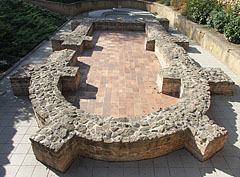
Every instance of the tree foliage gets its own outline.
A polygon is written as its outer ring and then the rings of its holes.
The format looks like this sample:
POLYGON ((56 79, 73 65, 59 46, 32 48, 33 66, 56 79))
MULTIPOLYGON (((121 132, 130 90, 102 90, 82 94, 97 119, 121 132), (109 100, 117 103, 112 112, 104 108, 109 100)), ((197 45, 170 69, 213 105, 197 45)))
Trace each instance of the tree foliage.
POLYGON ((215 0, 187 0, 186 2, 186 6, 182 14, 186 16, 190 19, 200 24, 207 24, 215 29, 220 32, 223 33, 227 40, 233 43, 240 44, 240 5, 238 4, 237 4, 233 7, 225 6, 219 3, 215 0))
POLYGON ((43 40, 47 39, 49 35, 55 31, 65 20, 66 22, 66 17, 49 11, 36 6, 31 5, 20 0, 1 0, 0 3, 0 57, 0 72, 6 70, 10 67, 22 57, 24 56, 43 40))
POLYGON ((209 17, 207 19, 207 24, 222 33, 224 32, 224 26, 228 23, 230 19, 230 15, 228 14, 223 10, 218 10, 220 11, 214 10, 209 14, 209 17))

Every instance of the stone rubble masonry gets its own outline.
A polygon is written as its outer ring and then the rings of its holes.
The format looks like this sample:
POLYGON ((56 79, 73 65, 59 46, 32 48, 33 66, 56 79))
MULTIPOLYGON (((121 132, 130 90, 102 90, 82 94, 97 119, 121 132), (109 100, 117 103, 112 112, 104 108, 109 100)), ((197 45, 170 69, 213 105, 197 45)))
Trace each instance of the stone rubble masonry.
MULTIPOLYGON (((146 39, 145 42, 145 46, 146 50, 154 51, 155 49, 155 40, 158 35, 158 29, 154 27, 149 26, 146 30, 146 31, 148 30, 152 32, 149 33, 148 31, 147 34, 148 34, 146 39)), ((189 47, 189 42, 186 38, 182 37, 170 36, 169 37, 168 41, 169 40, 177 44, 182 47, 187 51, 189 47)), ((165 28, 163 29, 162 27, 162 26, 157 27, 162 29, 162 30, 167 30, 168 28, 167 29, 165 28)))
POLYGON ((79 155, 101 160, 112 161, 130 161, 151 158, 167 154, 171 152, 185 147, 188 150, 197 158, 201 161, 208 159, 223 147, 228 135, 226 129, 215 124, 206 114, 210 107, 210 93, 231 95, 234 83, 230 78, 219 69, 207 68, 198 68, 183 48, 175 42, 179 40, 170 36, 158 20, 150 19, 128 19, 88 18, 72 24, 72 29, 75 29, 72 33, 64 36, 53 38, 53 46, 56 50, 49 57, 45 64, 37 65, 31 65, 16 72, 11 78, 12 88, 15 95, 26 95, 28 86, 28 92, 40 129, 30 138, 35 156, 40 161, 62 172, 66 171, 74 159, 79 155), (162 64, 163 68, 159 73, 157 82, 161 92, 179 96, 178 102, 174 105, 160 110, 144 116, 136 117, 124 117, 120 118, 104 117, 97 115, 93 115, 77 108, 67 101, 60 92, 70 90, 75 91, 79 83, 80 72, 81 68, 74 67, 77 57, 82 51, 93 39, 90 37, 91 31, 99 29, 145 30, 147 37, 146 41, 151 38, 154 44, 154 48, 148 47, 154 50, 157 57, 162 64))
POLYGON ((88 35, 93 32, 92 31, 91 25, 79 25, 73 32, 67 35, 65 34, 58 34, 54 36, 51 40, 53 51, 57 51, 65 49, 70 49, 78 51, 81 53, 83 52, 83 46, 85 46, 85 48, 92 48, 94 44, 93 39, 93 37, 89 36, 88 35))
MULTIPOLYGON (((74 16, 81 13, 91 11, 97 10, 117 8, 117 7, 137 9, 147 11, 158 16, 167 18, 172 26, 173 26, 183 33, 196 42, 213 55, 220 60, 229 68, 233 71, 240 77, 240 58, 239 60, 240 52, 240 46, 230 43, 226 40, 224 36, 216 32, 206 29, 200 25, 193 22, 189 20, 172 9, 168 7, 157 2, 142 0, 93 0, 81 1, 74 3, 63 3, 44 0, 24 0, 26 1, 44 8, 69 16, 74 16)), ((229 4, 233 4, 240 3, 240 0, 218 0, 229 4)))
POLYGON ((13 91, 13 94, 16 96, 27 96, 29 95, 28 88, 30 85, 30 80, 31 76, 30 75, 29 70, 32 66, 30 65, 28 66, 24 66, 19 69, 15 72, 13 76, 10 77, 11 86, 13 91))
MULTIPOLYGON (((65 49, 70 49, 78 51, 82 53, 83 49, 83 45, 86 48, 92 48, 93 46, 93 38, 89 35, 92 35, 92 32, 97 29, 100 30, 124 30, 139 31, 143 31, 144 29, 145 24, 143 23, 139 23, 131 24, 131 20, 127 22, 123 22, 119 21, 117 22, 113 22, 110 18, 107 22, 103 17, 103 21, 99 19, 97 23, 95 23, 91 20, 87 22, 81 23, 78 21, 73 21, 71 24, 71 28, 73 32, 69 34, 58 34, 53 37, 52 36, 51 42, 53 50, 53 51, 57 51, 65 49)), ((157 21, 163 26, 165 30, 168 30, 169 26, 169 21, 165 18, 158 18, 152 21, 158 22, 157 21)), ((190 44, 184 39, 180 39, 180 37, 178 41, 176 38, 176 43, 179 43, 179 45, 184 45, 184 47, 188 48, 188 44, 190 44), (187 44, 183 43, 186 42, 187 44)), ((153 41, 149 41, 149 43, 151 42, 153 41)), ((154 49, 149 49, 152 50, 154 49)))

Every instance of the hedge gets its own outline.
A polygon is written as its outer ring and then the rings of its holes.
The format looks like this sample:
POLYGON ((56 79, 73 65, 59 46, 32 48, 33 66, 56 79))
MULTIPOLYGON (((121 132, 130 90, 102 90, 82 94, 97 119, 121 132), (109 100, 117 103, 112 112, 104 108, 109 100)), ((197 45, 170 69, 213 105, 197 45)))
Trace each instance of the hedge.
POLYGON ((229 7, 226 7, 215 0, 187 0, 186 2, 186 6, 182 14, 186 16, 190 19, 200 24, 207 24, 215 29, 220 32, 223 33, 227 40, 231 42, 236 44, 240 44, 240 10, 239 5, 236 4, 235 6, 229 9, 229 7))
POLYGON ((36 6, 31 5, 20 0, 1 0, 0 3, 0 57, 0 72, 4 72, 15 63, 22 57, 23 57, 28 53, 42 41, 48 38, 48 36, 54 32, 60 26, 66 21, 66 17, 62 15, 54 13, 36 6))

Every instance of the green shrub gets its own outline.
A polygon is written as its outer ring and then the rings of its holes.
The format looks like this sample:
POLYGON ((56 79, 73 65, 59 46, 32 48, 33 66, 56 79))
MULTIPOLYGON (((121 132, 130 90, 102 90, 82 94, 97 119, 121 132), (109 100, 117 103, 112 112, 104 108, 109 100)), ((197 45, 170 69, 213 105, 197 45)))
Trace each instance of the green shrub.
POLYGON ((229 12, 229 18, 228 22, 224 27, 224 35, 228 41, 232 42, 233 43, 240 44, 240 6, 238 5, 236 5, 230 9, 229 12))
POLYGON ((233 8, 229 8, 232 6, 223 6, 215 0, 187 0, 185 9, 182 11, 182 15, 186 16, 190 19, 200 24, 206 24, 206 23, 220 32, 223 33, 227 40, 233 43, 240 44, 240 6, 236 4, 233 8))
POLYGON ((228 41, 232 42, 233 43, 240 44, 240 15, 236 16, 231 16, 231 17, 229 21, 224 27, 224 35, 228 41))
POLYGON ((170 6, 171 4, 171 0, 159 0, 158 2, 167 6, 170 6))
POLYGON ((190 15, 188 10, 187 7, 188 6, 185 6, 181 13, 181 15, 185 16, 190 19, 190 15))
POLYGON ((231 16, 236 17, 240 15, 240 4, 235 4, 235 6, 234 6, 231 8, 230 8, 229 12, 228 12, 231 16))
POLYGON ((230 19, 230 15, 228 14, 223 10, 217 11, 218 10, 213 10, 209 15, 209 17, 207 19, 207 24, 212 27, 219 31, 219 32, 223 33, 224 29, 224 26, 228 23, 230 19))
POLYGON ((22 57, 24 56, 43 40, 47 39, 49 35, 53 33, 58 27, 66 21, 66 17, 49 11, 41 8, 37 6, 34 6, 19 0, 1 0, 0 3, 0 57, 0 72, 7 70, 10 67, 22 57))
POLYGON ((218 8, 218 4, 216 0, 187 0, 186 2, 186 6, 183 14, 185 13, 187 16, 189 18, 195 22, 199 23, 200 24, 206 24, 206 21, 211 11, 217 8, 218 8))
POLYGON ((216 15, 217 12, 218 14, 218 11, 216 10, 212 10, 214 11, 210 12, 209 16, 206 21, 207 21, 207 24, 212 27, 214 27, 214 23, 213 22, 216 15))
POLYGON ((181 7, 185 2, 185 0, 158 0, 159 3, 169 6, 173 6, 175 8, 173 9, 179 10, 181 7))

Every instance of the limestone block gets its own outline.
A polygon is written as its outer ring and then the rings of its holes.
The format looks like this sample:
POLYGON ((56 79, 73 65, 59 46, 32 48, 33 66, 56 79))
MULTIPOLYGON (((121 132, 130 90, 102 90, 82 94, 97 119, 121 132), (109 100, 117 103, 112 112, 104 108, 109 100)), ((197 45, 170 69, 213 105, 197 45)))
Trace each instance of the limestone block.
POLYGON ((14 95, 17 96, 27 96, 29 95, 28 90, 29 85, 30 87, 30 73, 32 69, 32 66, 26 65, 27 66, 23 66, 14 73, 10 78, 11 85, 13 92, 14 95))

